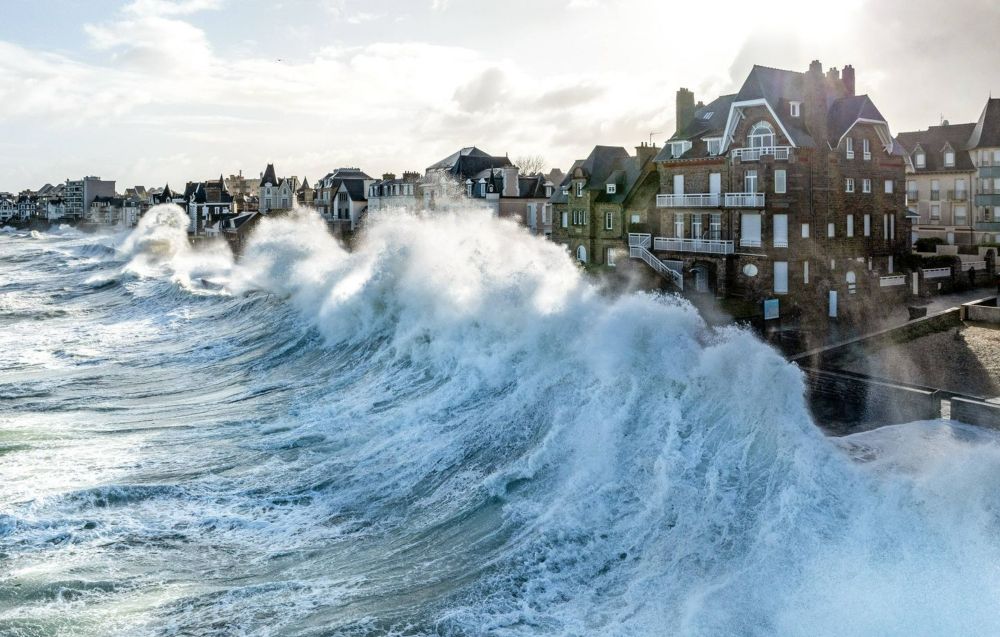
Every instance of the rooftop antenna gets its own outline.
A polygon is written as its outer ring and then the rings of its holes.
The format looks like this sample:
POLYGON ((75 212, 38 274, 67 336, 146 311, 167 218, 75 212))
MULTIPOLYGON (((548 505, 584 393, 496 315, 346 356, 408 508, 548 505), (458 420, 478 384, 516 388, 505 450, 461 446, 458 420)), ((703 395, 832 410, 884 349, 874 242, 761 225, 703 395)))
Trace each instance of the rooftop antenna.
POLYGON ((653 147, 653 137, 656 135, 662 134, 663 133, 656 131, 654 131, 649 133, 649 145, 653 147))

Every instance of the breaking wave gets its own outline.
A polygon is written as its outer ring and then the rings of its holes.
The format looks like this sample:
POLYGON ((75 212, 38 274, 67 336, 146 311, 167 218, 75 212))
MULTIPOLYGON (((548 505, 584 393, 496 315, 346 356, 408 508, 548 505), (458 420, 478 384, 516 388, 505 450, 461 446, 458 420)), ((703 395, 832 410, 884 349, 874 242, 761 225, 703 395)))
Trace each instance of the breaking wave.
POLYGON ((745 331, 709 328, 686 301, 641 292, 609 298, 589 283, 562 248, 485 214, 388 215, 374 222, 354 252, 344 251, 314 214, 264 220, 238 263, 224 246, 190 250, 180 209, 160 206, 130 236, 97 238, 69 232, 3 236, 0 260, 29 274, 0 286, 0 522, 0 635, 923 635, 1000 633, 992 602, 1000 593, 1000 447, 994 435, 956 422, 914 423, 832 441, 810 422, 799 371, 745 331))

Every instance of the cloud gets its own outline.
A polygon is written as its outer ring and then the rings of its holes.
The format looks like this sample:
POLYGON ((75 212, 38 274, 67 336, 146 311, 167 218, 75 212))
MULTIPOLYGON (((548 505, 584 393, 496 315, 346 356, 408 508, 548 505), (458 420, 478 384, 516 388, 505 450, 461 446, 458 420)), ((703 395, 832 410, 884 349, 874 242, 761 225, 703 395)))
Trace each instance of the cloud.
POLYGON ((202 11, 220 9, 224 0, 135 0, 122 9, 123 13, 139 16, 168 16, 187 15, 202 11))
POLYGON ((386 16, 384 15, 386 14, 378 13, 359 12, 351 15, 346 18, 346 22, 350 24, 360 24, 381 19, 386 16))

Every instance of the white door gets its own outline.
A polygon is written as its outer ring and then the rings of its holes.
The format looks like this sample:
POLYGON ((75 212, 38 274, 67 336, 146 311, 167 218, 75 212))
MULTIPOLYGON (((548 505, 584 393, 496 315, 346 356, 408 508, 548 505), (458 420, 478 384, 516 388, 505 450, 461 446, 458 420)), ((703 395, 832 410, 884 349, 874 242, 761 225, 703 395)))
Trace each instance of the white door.
POLYGON ((721 173, 710 173, 709 192, 713 194, 721 194, 721 173))
POLYGON ((678 195, 684 194, 684 175, 674 175, 673 180, 673 194, 678 195))

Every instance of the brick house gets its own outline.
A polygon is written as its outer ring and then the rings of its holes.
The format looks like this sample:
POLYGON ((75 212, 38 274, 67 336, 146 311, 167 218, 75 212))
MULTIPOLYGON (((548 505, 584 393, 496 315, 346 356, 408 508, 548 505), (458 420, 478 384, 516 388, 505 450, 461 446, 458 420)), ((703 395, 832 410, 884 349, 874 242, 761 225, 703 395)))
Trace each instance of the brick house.
POLYGON ((578 261, 614 267, 618 259, 628 254, 627 237, 630 229, 644 229, 652 212, 659 185, 653 160, 658 148, 642 143, 633 157, 624 147, 596 146, 585 160, 576 160, 550 199, 554 216, 551 239, 566 246, 578 261))
POLYGON ((682 88, 677 95, 678 129, 655 159, 660 181, 655 213, 649 221, 649 235, 631 238, 633 255, 666 263, 686 291, 745 298, 756 303, 764 299, 778 299, 781 315, 808 313, 819 316, 843 314, 864 297, 880 290, 880 276, 896 272, 896 264, 910 249, 903 188, 905 157, 890 133, 888 123, 867 95, 855 95, 855 72, 851 66, 825 73, 817 60, 805 73, 754 66, 737 94, 721 96, 707 105, 694 103, 694 95, 682 88))

